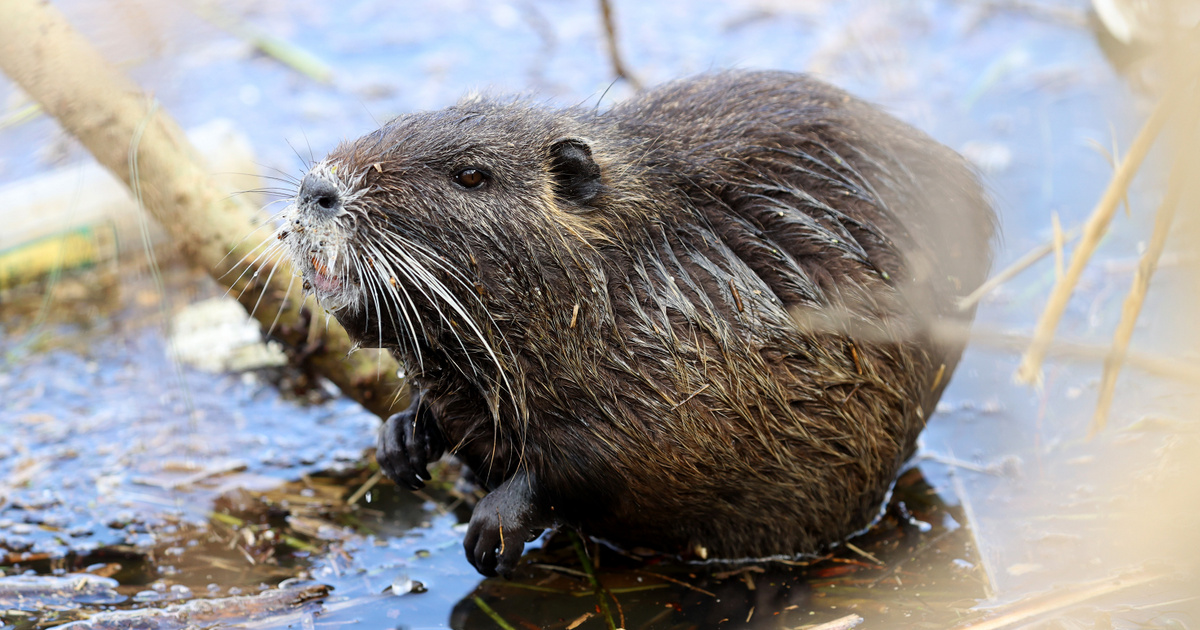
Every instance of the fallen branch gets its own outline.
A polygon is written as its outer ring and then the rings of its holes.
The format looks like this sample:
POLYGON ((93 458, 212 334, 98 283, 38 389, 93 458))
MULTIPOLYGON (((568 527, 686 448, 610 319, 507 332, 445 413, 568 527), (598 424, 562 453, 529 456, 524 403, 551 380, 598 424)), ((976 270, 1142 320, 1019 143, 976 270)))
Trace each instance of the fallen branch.
POLYGON ((98 162, 126 183, 168 233, 181 255, 194 267, 205 270, 227 288, 273 334, 304 357, 305 365, 335 383, 342 391, 382 417, 407 404, 397 396, 401 386, 392 357, 367 351, 346 359, 353 345, 343 331, 333 326, 310 339, 310 328, 301 314, 304 302, 289 296, 294 273, 284 261, 257 261, 255 210, 217 190, 178 125, 155 102, 109 64, 78 34, 52 5, 36 0, 0 0, 0 68, 89 150, 98 162))

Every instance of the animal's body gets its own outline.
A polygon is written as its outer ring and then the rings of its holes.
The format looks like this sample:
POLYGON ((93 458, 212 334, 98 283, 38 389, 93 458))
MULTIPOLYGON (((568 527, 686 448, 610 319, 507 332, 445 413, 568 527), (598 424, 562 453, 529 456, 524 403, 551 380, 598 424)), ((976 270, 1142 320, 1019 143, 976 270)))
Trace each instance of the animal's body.
POLYGON ((482 573, 511 572, 527 538, 544 527, 565 524, 614 543, 721 559, 814 552, 869 525, 958 362, 963 342, 934 333, 938 326, 970 322, 954 301, 984 280, 994 216, 976 179, 961 158, 926 135, 819 81, 783 72, 724 72, 670 83, 606 110, 549 108, 518 99, 469 98, 445 110, 401 116, 361 139, 343 145, 310 170, 281 229, 310 289, 360 343, 391 349, 409 373, 415 403, 383 426, 377 456, 389 478, 419 488, 429 462, 449 450, 492 491, 476 507, 465 542, 468 557, 482 573))

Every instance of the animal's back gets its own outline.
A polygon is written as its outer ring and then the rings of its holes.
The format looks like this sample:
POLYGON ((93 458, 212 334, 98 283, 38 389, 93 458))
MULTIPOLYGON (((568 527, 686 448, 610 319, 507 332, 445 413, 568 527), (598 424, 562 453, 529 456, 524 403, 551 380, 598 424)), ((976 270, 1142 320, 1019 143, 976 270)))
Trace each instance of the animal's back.
POLYGON ((621 244, 607 251, 609 292, 620 351, 607 363, 611 381, 627 384, 633 396, 599 411, 615 429, 599 430, 615 469, 606 477, 614 504, 606 515, 588 514, 592 533, 622 541, 697 548, 723 558, 814 551, 867 525, 955 368, 963 343, 932 340, 932 326, 966 320, 952 300, 984 279, 993 217, 981 189, 961 158, 922 134, 821 83, 786 73, 723 73, 667 85, 602 115, 636 165, 637 190, 668 191, 669 198, 654 203, 668 210, 622 234, 621 244))

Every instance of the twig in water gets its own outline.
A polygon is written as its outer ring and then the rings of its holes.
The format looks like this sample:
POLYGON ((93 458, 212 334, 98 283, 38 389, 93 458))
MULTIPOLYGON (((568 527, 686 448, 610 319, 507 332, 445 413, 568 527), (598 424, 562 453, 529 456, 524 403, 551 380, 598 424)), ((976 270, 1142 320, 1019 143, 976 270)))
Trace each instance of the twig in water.
MULTIPOLYGON (((1125 356, 1125 363, 1150 374, 1188 383, 1200 385, 1200 365, 1194 362, 1153 353, 1129 351, 1125 356)), ((1071 341, 1055 340, 1047 346, 1047 355, 1063 359, 1085 361, 1103 360, 1109 352, 1108 347, 1071 341)), ((1024 335, 983 330, 978 328, 971 331, 970 338, 973 343, 980 343, 998 348, 1014 350, 1031 343, 1031 337, 1024 335)))
POLYGON ((672 583, 679 585, 699 593, 715 598, 716 594, 709 591, 680 580, 668 576, 663 574, 650 571, 634 569, 633 572, 665 580, 672 583))
POLYGON ((925 453, 917 456, 917 461, 932 461, 950 467, 960 468, 974 472, 993 475, 999 475, 995 466, 983 466, 963 460, 953 459, 932 453, 925 453))
POLYGON ((605 591, 596 575, 593 565, 585 550, 581 539, 577 533, 570 532, 573 544, 583 567, 592 585, 599 608, 610 630, 616 630, 616 625, 609 607, 605 591))
POLYGON ((195 4, 190 7, 200 17, 250 44, 264 54, 303 74, 316 81, 326 83, 331 81, 334 73, 331 67, 316 55, 300 46, 277 37, 252 25, 245 23, 209 4, 203 5, 195 4))
POLYGON ((510 624, 483 600, 477 596, 473 596, 472 599, 475 604, 490 618, 504 630, 517 630, 510 624))
MULTIPOLYGON (((1121 160, 1118 142, 1116 136, 1115 129, 1110 121, 1109 127, 1112 146, 1111 150, 1106 148, 1095 139, 1089 138, 1088 142, 1092 147, 1095 150, 1103 156, 1113 170, 1117 169, 1121 160)), ((1131 205, 1126 194, 1122 199, 1122 201, 1126 216, 1132 216, 1131 205)))
POLYGON ((886 565, 879 558, 849 542, 845 542, 844 545, 846 548, 871 561, 882 567, 886 565))
POLYGON ((357 490, 346 500, 347 505, 352 505, 356 503, 382 479, 383 475, 382 471, 378 470, 357 490))
POLYGON ((573 630, 586 621, 592 617, 595 614, 591 612, 586 612, 577 618, 565 627, 568 630, 573 630))
POLYGON ((0 129, 17 126, 25 123, 36 118, 44 112, 40 104, 32 103, 13 111, 12 111, 0 117, 0 129))
POLYGON ((302 541, 294 537, 285 535, 282 538, 285 544, 299 550, 305 551, 311 553, 319 553, 323 550, 318 547, 302 541))
POLYGON ((626 626, 626 621, 622 606, 612 590, 606 590, 606 592, 613 603, 617 608, 619 620, 619 624, 618 629, 623 630, 626 626))
POLYGON ((578 570, 551 564, 539 563, 528 565, 533 568, 538 568, 580 578, 589 579, 588 573, 578 570))

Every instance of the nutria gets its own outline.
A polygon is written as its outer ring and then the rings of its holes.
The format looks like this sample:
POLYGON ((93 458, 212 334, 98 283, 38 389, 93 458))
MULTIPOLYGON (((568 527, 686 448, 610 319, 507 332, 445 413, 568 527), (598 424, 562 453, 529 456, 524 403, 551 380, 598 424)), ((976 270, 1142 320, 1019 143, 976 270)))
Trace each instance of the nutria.
POLYGON ((367 136, 340 146, 307 172, 279 232, 311 291, 359 343, 388 348, 406 368, 415 403, 386 421, 376 457, 390 479, 416 489, 429 477, 425 466, 449 451, 467 465, 490 492, 476 505, 464 543, 469 561, 483 574, 511 573, 527 541, 543 528, 564 524, 617 545, 646 547, 690 558, 752 558, 815 552, 869 525, 955 368, 963 342, 934 335, 935 324, 970 322, 954 303, 987 274, 993 215, 977 180, 959 156, 912 128, 818 80, 783 72, 722 72, 669 83, 603 111, 585 107, 554 109, 528 100, 470 97, 447 109, 400 116, 367 136))

